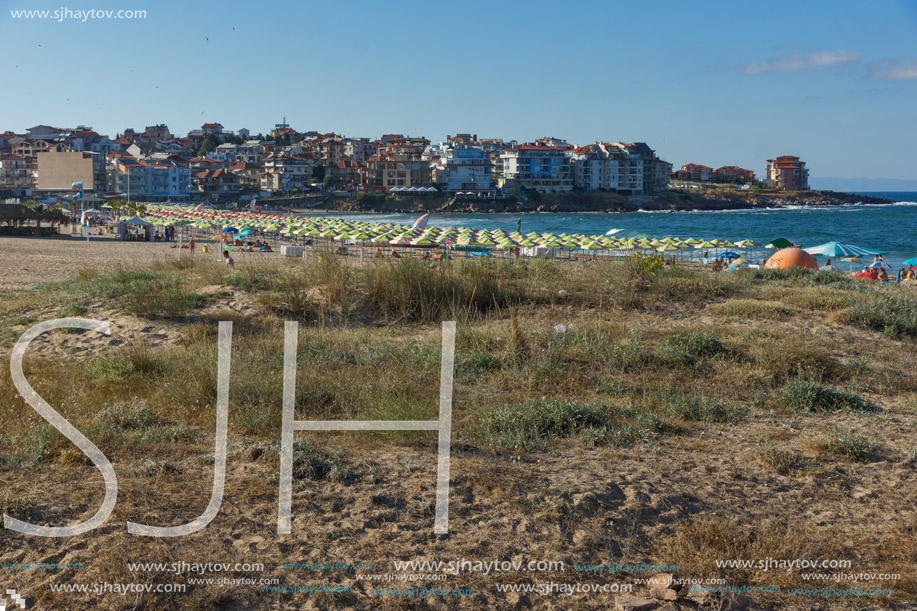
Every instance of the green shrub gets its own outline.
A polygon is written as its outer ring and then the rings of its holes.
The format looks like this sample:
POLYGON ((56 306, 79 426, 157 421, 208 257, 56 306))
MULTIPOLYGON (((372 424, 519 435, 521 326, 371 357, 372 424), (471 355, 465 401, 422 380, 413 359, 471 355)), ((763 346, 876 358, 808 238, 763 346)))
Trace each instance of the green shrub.
POLYGON ((624 258, 624 268, 627 275, 633 279, 647 280, 655 278, 664 265, 664 257, 660 254, 656 254, 646 255, 639 252, 624 258))
POLYGON ((474 351, 460 353, 457 357, 456 362, 457 369, 468 375, 480 375, 486 372, 502 368, 502 359, 498 357, 493 353, 481 350, 472 350, 474 351))
POLYGON ((96 426, 105 434, 114 440, 125 443, 148 442, 174 442, 189 439, 192 435, 192 430, 182 423, 169 423, 157 417, 145 403, 138 401, 130 403, 119 403, 103 410, 96 415, 96 426))
POLYGON ((607 427, 608 409, 578 402, 541 399, 522 404, 510 405, 485 414, 480 420, 481 435, 485 443, 501 448, 526 450, 541 446, 545 440, 561 437, 568 437, 592 429, 590 436, 596 439, 596 433, 607 427))
POLYGON ((193 292, 186 290, 180 277, 169 273, 146 271, 128 271, 91 281, 108 297, 114 299, 131 314, 146 318, 180 318, 186 316, 192 311, 205 305, 206 301, 203 297, 193 292))
POLYGON ((754 280, 766 282, 781 281, 788 283, 797 284, 807 283, 811 281, 816 274, 813 270, 807 268, 797 267, 793 267, 785 269, 745 268, 738 270, 738 273, 749 276, 754 280))
POLYGON ((298 439, 293 442, 292 454, 293 462, 293 478, 297 480, 326 480, 340 482, 348 480, 352 477, 352 472, 343 464, 341 456, 337 453, 321 448, 310 441, 305 439, 298 439))
POLYGON ((782 304, 751 299, 734 299, 721 303, 708 305, 707 309, 713 316, 735 319, 753 319, 776 320, 785 318, 792 314, 792 309, 787 307, 782 304))
POLYGON ((842 429, 836 426, 832 426, 823 434, 818 436, 812 440, 812 444, 819 451, 832 456, 843 457, 865 463, 878 445, 870 439, 842 429))
POLYGON ((0 433, 0 444, 6 447, 8 457, 5 461, 9 467, 26 470, 31 469, 43 463, 51 453, 51 437, 53 429, 43 426, 30 430, 27 434, 16 437, 6 437, 0 433))
MULTIPOLYGON (((34 517, 36 512, 35 504, 33 500, 28 494, 17 488, 10 488, 8 487, 0 492, 0 515, 7 515, 14 518, 27 521, 34 517)), ((2 522, 0 520, 0 530, 5 530, 2 522)))
POLYGON ((681 351, 698 358, 712 358, 717 356, 726 352, 725 348, 719 340, 714 336, 706 333, 682 333, 668 336, 665 341, 668 346, 681 351))
POLYGON ((780 396, 781 403, 787 408, 804 412, 834 412, 841 411, 854 412, 873 411, 877 408, 868 401, 853 393, 821 384, 817 382, 803 379, 790 380, 784 387, 780 396))
POLYGON ((899 292, 893 287, 894 292, 890 291, 884 291, 866 296, 861 296, 852 303, 845 313, 846 320, 861 327, 882 332, 889 337, 896 339, 909 338, 917 338, 917 291, 899 292))
POLYGON ((672 432, 676 429, 664 417, 646 410, 550 399, 540 399, 521 404, 509 405, 483 415, 477 421, 478 436, 485 444, 502 449, 524 450, 543 449, 550 440, 561 438, 578 437, 590 445, 609 445, 622 446, 648 441, 660 433, 672 432))
POLYGON ((508 307, 514 301, 521 300, 522 295, 515 295, 505 290, 500 276, 489 262, 450 261, 435 265, 416 259, 401 259, 394 262, 389 261, 377 263, 366 270, 366 283, 370 305, 379 313, 401 319, 423 322, 439 322, 443 320, 462 319, 486 313, 496 308, 508 307))
POLYGON ((736 417, 735 411, 723 400, 719 398, 670 392, 665 392, 659 398, 665 411, 675 417, 690 421, 711 422, 733 422, 736 417))

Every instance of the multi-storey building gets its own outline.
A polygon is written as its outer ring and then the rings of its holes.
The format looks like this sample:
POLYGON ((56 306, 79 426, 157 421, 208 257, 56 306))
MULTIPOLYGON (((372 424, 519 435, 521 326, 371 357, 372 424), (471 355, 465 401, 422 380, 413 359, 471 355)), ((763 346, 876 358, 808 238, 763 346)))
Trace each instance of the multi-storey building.
POLYGON ((9 196, 18 197, 27 197, 31 195, 32 181, 32 173, 27 159, 15 155, 3 154, 0 157, 0 191, 9 196))
POLYGON ((481 149, 472 147, 468 144, 461 144, 451 140, 452 146, 447 152, 443 162, 443 177, 446 191, 458 192, 473 191, 493 191, 492 166, 490 156, 481 149))
POLYGON ((795 156, 781 156, 774 159, 767 160, 765 184, 770 187, 787 191, 808 190, 808 171, 805 163, 795 156))
POLYGON ((369 138, 348 138, 344 140, 344 156, 348 159, 363 165, 367 159, 373 155, 375 151, 371 144, 369 138))
POLYGON ((594 144, 576 148, 568 152, 572 167, 574 186, 585 191, 604 190, 616 192, 620 186, 624 153, 615 146, 596 142, 594 144))
POLYGON ((751 183, 755 181, 755 175, 753 171, 735 166, 723 166, 715 170, 714 181, 720 183, 751 183))
POLYGON ((704 165, 692 163, 687 163, 682 165, 680 169, 675 174, 675 178, 679 180, 698 182, 705 182, 714 179, 714 172, 713 168, 704 165))
POLYGON ((172 163, 157 161, 141 161, 117 157, 108 165, 109 177, 109 190, 119 194, 130 201, 154 202, 179 201, 186 201, 190 198, 191 174, 190 169, 172 163))
POLYGON ((361 176, 361 164, 353 160, 345 159, 346 160, 340 161, 326 169, 326 176, 330 176, 330 181, 332 185, 339 187, 350 187, 360 184, 361 176))
POLYGON ((522 190, 533 190, 543 193, 554 193, 572 191, 573 183, 570 161, 565 148, 527 144, 517 146, 503 151, 500 155, 502 163, 501 172, 497 179, 497 186, 510 192, 522 190))
POLYGON ((673 167, 671 163, 658 158, 653 158, 652 168, 654 173, 652 186, 654 192, 664 191, 668 188, 673 167))
POLYGON ((12 146, 11 149, 12 154, 31 160, 35 160, 38 154, 52 151, 57 152, 55 147, 47 140, 24 140, 12 146))
POLYGON ((147 126, 143 132, 142 139, 148 142, 157 142, 172 139, 172 135, 166 124, 159 124, 152 126, 147 126))
POLYGON ((204 195, 206 198, 214 200, 235 198, 240 194, 241 188, 241 181, 240 176, 225 169, 219 169, 200 172, 194 175, 193 181, 199 193, 204 195))
POLYGON ((754 182, 755 178, 753 171, 734 166, 724 166, 716 169, 703 165, 691 163, 687 163, 682 165, 680 169, 670 175, 677 180, 699 182, 732 183, 754 182))
POLYGON ((238 150, 238 145, 231 143, 224 143, 217 146, 216 149, 208 156, 221 161, 226 161, 234 164, 238 150))
POLYGON ((362 185, 364 190, 385 192, 397 187, 433 187, 433 171, 429 163, 422 159, 423 152, 429 145, 429 140, 422 138, 408 138, 388 134, 380 144, 378 152, 367 161, 362 176, 362 185))
POLYGON ((202 125, 201 130, 204 136, 205 137, 212 134, 217 135, 223 135, 223 126, 218 123, 206 123, 202 125))
POLYGON ((271 154, 264 158, 263 165, 264 169, 261 180, 261 190, 273 193, 287 193, 295 189, 301 190, 307 188, 313 175, 314 163, 311 159, 305 157, 292 155, 288 153, 281 152, 271 154))
POLYGON ((325 138, 312 148, 315 152, 316 157, 320 164, 326 167, 332 166, 345 159, 345 143, 340 140, 332 138, 325 138))
POLYGON ((236 151, 235 158, 235 163, 250 163, 258 165, 262 164, 263 160, 268 155, 267 148, 274 143, 270 141, 248 140, 239 145, 236 151))
POLYGON ((260 188, 261 178, 263 171, 263 167, 259 165, 248 163, 239 163, 230 167, 229 171, 239 176, 241 188, 260 188))

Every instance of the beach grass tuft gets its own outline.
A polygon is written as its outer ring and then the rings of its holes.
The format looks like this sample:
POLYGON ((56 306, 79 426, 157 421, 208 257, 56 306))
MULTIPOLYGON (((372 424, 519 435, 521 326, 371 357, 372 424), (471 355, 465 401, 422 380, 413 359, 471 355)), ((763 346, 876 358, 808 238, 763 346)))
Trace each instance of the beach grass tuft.
POLYGON ((800 378, 788 381, 784 386, 780 395, 780 400, 785 408, 797 411, 813 413, 850 412, 859 412, 876 411, 876 406, 855 393, 825 385, 815 381, 800 378))

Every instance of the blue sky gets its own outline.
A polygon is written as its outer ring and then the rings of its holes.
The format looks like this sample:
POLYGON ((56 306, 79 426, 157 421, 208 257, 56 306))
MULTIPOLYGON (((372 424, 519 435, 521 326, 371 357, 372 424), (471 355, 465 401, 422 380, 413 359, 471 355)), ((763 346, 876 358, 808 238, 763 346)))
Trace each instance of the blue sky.
POLYGON ((61 126, 89 125, 106 134, 163 122, 180 135, 210 120, 229 128, 267 131, 285 115, 292 127, 373 137, 392 132, 426 136, 435 142, 459 131, 523 141, 550 134, 580 144, 601 140, 645 141, 675 165, 690 161, 713 166, 736 164, 762 172, 767 157, 794 153, 808 162, 812 176, 917 179, 917 1, 718 3, 507 0, 503 2, 362 1, 245 3, 151 0, 17 0, 1 1, 0 130, 20 131, 39 123, 61 126), (147 10, 146 19, 13 19, 12 10, 60 10, 147 10))

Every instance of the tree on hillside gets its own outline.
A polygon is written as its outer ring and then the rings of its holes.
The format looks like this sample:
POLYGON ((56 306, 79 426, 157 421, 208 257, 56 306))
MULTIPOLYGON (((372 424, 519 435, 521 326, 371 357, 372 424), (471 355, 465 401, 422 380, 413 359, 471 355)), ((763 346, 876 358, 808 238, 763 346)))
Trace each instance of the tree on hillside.
POLYGON ((198 152, 198 156, 204 156, 213 151, 221 144, 220 138, 215 134, 209 134, 204 140, 198 152))

